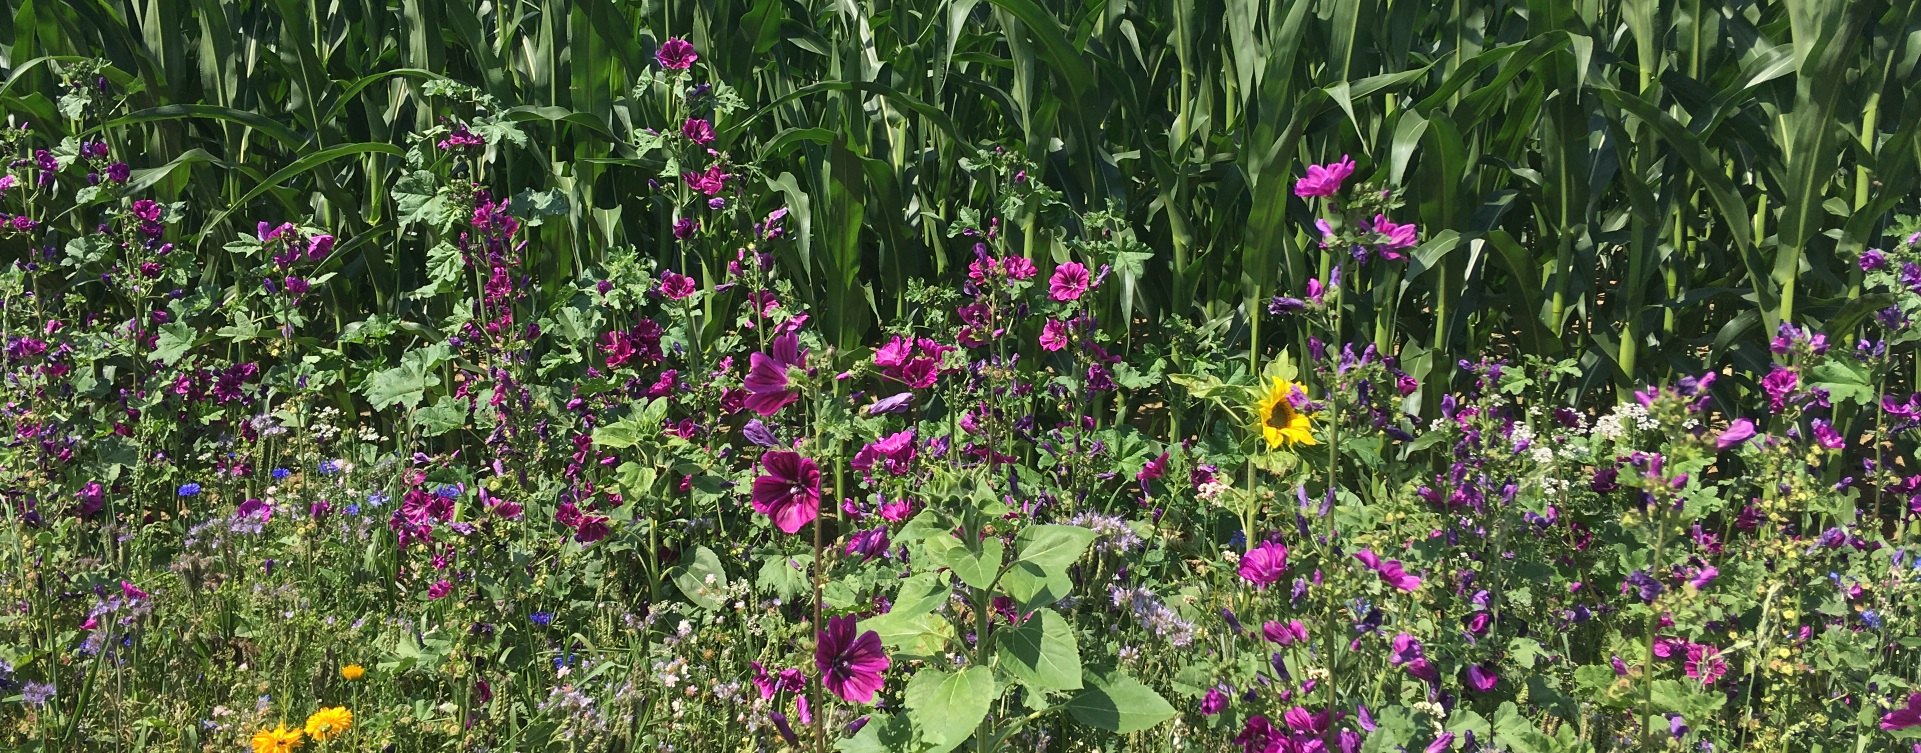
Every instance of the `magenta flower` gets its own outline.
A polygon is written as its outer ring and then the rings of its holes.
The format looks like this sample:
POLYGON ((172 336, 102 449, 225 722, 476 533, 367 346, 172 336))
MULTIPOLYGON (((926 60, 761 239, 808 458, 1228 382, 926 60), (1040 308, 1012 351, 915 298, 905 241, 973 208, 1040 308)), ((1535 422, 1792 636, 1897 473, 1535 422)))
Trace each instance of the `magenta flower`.
POLYGON ((1015 256, 1003 260, 1002 267, 1008 277, 1017 280, 1027 280, 1036 275, 1038 270, 1032 262, 1024 257, 1015 256))
POLYGON ((596 515, 583 515, 579 520, 575 530, 574 540, 579 543, 586 544, 591 544, 605 538, 611 531, 608 517, 596 515))
POLYGON ((892 522, 900 522, 906 520, 913 511, 909 501, 897 498, 891 501, 883 501, 879 506, 877 514, 885 520, 892 522))
POLYGON ((104 488, 99 482, 90 482, 75 494, 78 501, 77 514, 83 518, 90 518, 101 511, 104 506, 104 488))
POLYGON ((1068 331, 1065 323, 1059 320, 1050 318, 1045 323, 1039 339, 1039 343, 1043 349, 1052 352, 1062 350, 1068 343, 1068 331))
POLYGON ((1137 481, 1146 481, 1163 477, 1165 473, 1170 454, 1164 451, 1156 458, 1147 462, 1136 475, 1137 481))
POLYGON ((690 68, 699 58, 693 46, 685 40, 677 37, 667 39, 659 48, 656 53, 657 62, 665 69, 676 70, 684 70, 690 68))
POLYGON ((1424 748, 1424 753, 1443 753, 1451 749, 1456 737, 1452 732, 1443 732, 1440 736, 1424 748))
POLYGON ((672 227, 672 234, 678 240, 685 240, 693 236, 699 230, 699 221, 693 218, 688 217, 684 217, 675 221, 672 227))
POLYGON ((1396 666, 1407 663, 1424 655, 1424 649, 1418 640, 1408 633, 1402 632, 1391 638, 1389 662, 1396 666))
POLYGON ((1710 585, 1719 575, 1718 569, 1711 566, 1700 569, 1689 581, 1689 585, 1698 590, 1704 589, 1710 585))
POLYGON ((129 599, 138 601, 148 598, 148 594, 131 583, 125 580, 121 580, 120 585, 124 596, 129 599))
POLYGON ((1370 550, 1365 549, 1353 555, 1376 572, 1387 585, 1402 591, 1412 591, 1420 585, 1421 579, 1403 571, 1402 564, 1397 560, 1382 560, 1370 550))
POLYGON ((1477 664, 1468 666, 1466 673, 1468 686, 1476 692, 1485 693, 1493 689, 1498 683, 1499 678, 1494 672, 1477 664))
POLYGON ((1286 567, 1287 550, 1285 546, 1272 542, 1267 542, 1250 550, 1242 557, 1238 570, 1239 575, 1245 580, 1263 589, 1280 579, 1286 567))
POLYGON ((752 507, 758 513, 768 515, 778 529, 789 534, 794 534, 819 515, 821 471, 813 460, 790 451, 767 452, 761 459, 767 474, 756 478, 752 485, 752 507))
POLYGON ((798 390, 791 387, 789 371, 802 366, 806 352, 799 347, 797 334, 787 333, 775 338, 768 353, 757 352, 750 355, 750 368, 742 384, 748 393, 743 405, 763 416, 771 416, 799 398, 798 390))
POLYGON ((696 143, 702 145, 708 144, 715 140, 716 135, 711 123, 705 119, 691 118, 684 122, 681 131, 683 136, 696 143))
POLYGON ((1306 176, 1297 181, 1294 191, 1297 196, 1303 198, 1332 196, 1339 192, 1344 180, 1354 173, 1355 166, 1348 155, 1344 155, 1341 161, 1324 165, 1313 165, 1308 168, 1306 176))
POLYGON ((325 234, 320 234, 312 237, 309 241, 308 249, 306 255, 309 262, 317 262, 325 258, 331 251, 335 245, 336 240, 334 236, 325 234))
POLYGON ((1331 717, 1327 712, 1313 713, 1298 705, 1291 708, 1283 714, 1283 720, 1289 730, 1298 735, 1320 736, 1327 728, 1331 717))
POLYGON ((1405 666, 1406 670, 1410 675, 1432 684, 1438 682, 1439 676, 1438 668, 1426 657, 1418 657, 1408 662, 1405 666))
POLYGON ((1078 262, 1067 262, 1058 266, 1050 279, 1050 296, 1053 300, 1064 302, 1078 300, 1088 289, 1090 279, 1087 268, 1078 262))
POLYGON ((882 647, 878 634, 870 630, 856 636, 856 619, 851 616, 839 616, 828 619, 827 629, 817 632, 816 665, 822 676, 823 684, 836 695, 849 702, 866 704, 872 702, 875 695, 885 684, 883 674, 891 664, 882 647))
POLYGON ((726 180, 733 176, 724 172, 719 165, 713 165, 703 172, 684 172, 682 177, 691 189, 708 196, 715 196, 724 190, 726 180))
POLYGON ((1284 624, 1277 621, 1267 621, 1262 628, 1262 634, 1267 640, 1286 646, 1298 643, 1304 644, 1308 641, 1309 635, 1306 626, 1299 620, 1292 620, 1284 624))
POLYGON ((1716 440, 1716 450, 1725 450, 1739 446, 1754 436, 1756 432, 1755 424, 1747 418, 1737 418, 1730 424, 1729 428, 1721 433, 1716 440))
POLYGON ((1835 430, 1829 421, 1822 419, 1812 419, 1811 424, 1812 434, 1818 444, 1826 449, 1835 450, 1844 448, 1846 443, 1844 438, 1835 430))
POLYGON ((878 526, 872 529, 857 532, 851 537, 846 547, 846 553, 851 556, 859 555, 863 562, 885 554, 890 544, 890 540, 885 526, 878 526))
POLYGON ((1395 224, 1383 215, 1377 215, 1373 225, 1373 230, 1384 238, 1379 244, 1379 248, 1384 258, 1392 260, 1401 258, 1399 251, 1414 246, 1417 240, 1417 230, 1413 224, 1395 224))
POLYGON ((1762 386, 1769 397, 1771 410, 1776 413, 1784 409, 1788 397, 1796 388, 1798 384, 1798 375, 1793 371, 1777 366, 1762 381, 1762 386))
POLYGON ((660 291, 663 296, 671 300, 682 300, 693 294, 697 288, 697 284, 692 277, 671 271, 663 272, 660 281, 660 291))
POLYGON ((915 439, 916 430, 908 429, 864 445, 850 462, 850 467, 870 476, 877 463, 893 476, 907 473, 916 454, 915 439))
POLYGON ((1896 731, 1921 726, 1921 692, 1916 692, 1909 695, 1904 707, 1898 708, 1883 716, 1879 727, 1885 731, 1896 731))
POLYGON ((1725 660, 1718 657, 1719 649, 1703 644, 1689 644, 1687 651, 1687 656, 1684 666, 1687 676, 1700 680, 1706 686, 1712 687, 1729 670, 1725 660))
POLYGON ((1227 707, 1227 696, 1216 686, 1209 689, 1202 701, 1199 708, 1201 715, 1210 716, 1218 714, 1227 707))
POLYGON ((442 579, 429 586, 427 593, 430 599, 439 599, 444 597, 451 593, 453 586, 449 581, 442 579))

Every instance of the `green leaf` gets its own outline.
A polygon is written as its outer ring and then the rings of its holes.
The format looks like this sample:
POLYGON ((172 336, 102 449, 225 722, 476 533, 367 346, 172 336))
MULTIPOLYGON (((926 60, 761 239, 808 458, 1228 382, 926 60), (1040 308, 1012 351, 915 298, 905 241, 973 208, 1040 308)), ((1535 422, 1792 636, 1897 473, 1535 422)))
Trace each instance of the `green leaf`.
POLYGON ((912 676, 905 691, 905 703, 915 726, 920 729, 923 742, 931 745, 925 753, 943 753, 953 749, 969 738, 985 716, 990 705, 996 696, 992 670, 982 666, 974 666, 956 673, 923 668, 912 676))
POLYGON ((1494 745, 1512 753, 1549 753, 1554 747, 1554 741, 1535 727, 1518 709, 1512 701, 1501 704, 1492 721, 1494 745))
POLYGON ((1072 626, 1052 609, 1043 609, 1036 612, 1023 624, 1018 627, 1001 629, 997 634, 997 653, 1001 667, 1029 686, 1044 689, 1073 690, 1082 688, 1082 669, 1077 640, 1072 626))
POLYGON ((979 554, 972 552, 963 546, 952 547, 945 552, 946 564, 962 582, 975 588, 986 589, 992 587, 999 573, 1004 553, 1004 546, 998 538, 990 536, 982 541, 979 554))
POLYGON ((1174 717, 1176 713, 1173 707, 1155 691, 1131 677, 1117 673, 1108 676, 1094 678, 1091 687, 1078 694, 1066 704, 1067 711, 1080 722, 1099 729, 1124 734, 1133 733, 1151 728, 1174 717))
POLYGON ((456 283, 460 280, 465 269, 465 260, 459 249, 449 243, 443 241, 430 248, 427 255, 427 270, 429 278, 438 284, 456 283))
POLYGON ((938 572, 921 572, 901 582, 889 614, 902 613, 912 615, 924 614, 933 611, 948 601, 952 593, 951 588, 938 572))
POLYGON ((771 556, 765 559, 756 579, 756 586, 763 591, 769 591, 784 599, 790 600, 808 592, 809 587, 807 564, 812 558, 812 554, 797 557, 771 556))
POLYGON ((546 217, 563 216, 568 215, 569 207, 566 192, 558 188, 538 192, 528 188, 515 195, 509 205, 509 214, 530 226, 540 226, 546 217))
POLYGON ((1030 563, 1017 563, 1001 576, 999 584, 1002 590, 1015 600, 1021 611, 1031 610, 1057 602, 1071 593, 1073 584, 1064 569, 1050 572, 1030 563))
POLYGON ((442 395, 438 401, 431 406, 416 413, 414 419, 416 426, 420 427, 423 436, 439 436, 462 426, 468 417, 469 407, 466 401, 449 395, 442 395))
POLYGON ((671 571, 671 580, 681 592, 691 603, 708 610, 716 610, 722 605, 717 596, 724 593, 727 585, 726 574, 717 555, 705 546, 697 548, 683 559, 682 564, 671 571))
POLYGON ((1064 570, 1069 567, 1083 555, 1097 535, 1091 530, 1083 527, 1062 525, 1038 525, 1025 528, 1017 535, 1015 543, 1018 555, 1018 562, 1031 564, 1050 572, 1064 570))
POLYGON ((877 713, 870 716, 868 723, 853 737, 837 741, 834 749, 845 753, 905 753, 913 750, 913 730, 911 722, 905 715, 877 713))
POLYGON ((644 440, 658 435, 667 409, 666 399, 656 398, 646 403, 641 409, 615 422, 595 429, 592 442, 597 446, 620 448, 632 447, 644 440))
POLYGON ((170 322, 160 326, 155 348, 152 355, 153 359, 158 360, 169 366, 173 365, 189 350, 196 344, 196 334, 193 329, 181 322, 170 322))
POLYGON ((439 385, 442 381, 431 372, 448 358, 448 347, 441 342, 425 348, 409 351, 403 356, 400 366, 373 374, 363 386, 363 393, 375 410, 384 410, 398 403, 409 409, 416 408, 424 398, 426 390, 439 385))
POLYGON ((422 223, 439 224, 446 211, 446 201, 439 193, 435 175, 431 171, 419 170, 411 173, 395 182, 392 191, 399 214, 399 222, 403 225, 422 223))

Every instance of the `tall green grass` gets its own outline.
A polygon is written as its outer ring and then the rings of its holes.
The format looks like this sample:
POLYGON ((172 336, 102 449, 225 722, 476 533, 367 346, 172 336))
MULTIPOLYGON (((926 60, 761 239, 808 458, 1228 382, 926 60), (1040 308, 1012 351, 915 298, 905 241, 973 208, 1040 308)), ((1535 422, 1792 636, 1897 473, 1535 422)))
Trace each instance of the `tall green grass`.
MULTIPOLYGON (((565 194, 567 213, 538 229, 539 274, 551 290, 596 268, 610 246, 669 252, 666 217, 642 208, 662 164, 630 146, 638 113, 654 105, 632 87, 664 37, 688 37, 748 106, 720 121, 720 147, 772 167, 768 177, 804 215, 801 260, 815 312, 834 340, 848 345, 908 308, 906 280, 957 274, 971 254, 945 230, 990 192, 965 161, 985 150, 1006 149, 1032 163, 1031 177, 1059 191, 1065 211, 1012 213, 1010 231, 1030 257, 1057 256, 1086 232, 1074 218, 1113 202, 1154 255, 1107 320, 1196 313, 1227 325, 1242 348, 1259 337, 1245 313, 1332 266, 1331 252, 1316 247, 1310 208, 1289 191, 1305 164, 1354 154, 1364 175, 1404 188, 1425 241, 1400 279, 1375 279, 1359 300, 1349 336, 1388 346, 1425 377, 1445 379, 1457 359, 1522 352, 1580 358, 1584 390, 1624 389, 1680 370, 1761 368, 1767 339, 1784 321, 1845 334, 1873 309, 1849 263, 1898 209, 1913 210, 1921 109, 1921 10, 1907 1, 1197 0, 1042 3, 1035 0, 797 0, 433 2, 429 0, 0 0, 0 107, 46 131, 86 135, 104 124, 65 120, 57 106, 61 73, 83 58, 105 58, 136 140, 116 153, 157 155, 140 178, 161 198, 186 201, 211 226, 200 242, 216 245, 260 220, 312 215, 344 238, 340 308, 422 318, 403 293, 422 284, 428 242, 397 223, 392 188, 404 165, 402 135, 461 105, 427 97, 422 85, 442 77, 476 86, 531 137, 493 157, 501 185, 545 185, 565 194)), ((70 233, 87 219, 61 218, 70 233)))

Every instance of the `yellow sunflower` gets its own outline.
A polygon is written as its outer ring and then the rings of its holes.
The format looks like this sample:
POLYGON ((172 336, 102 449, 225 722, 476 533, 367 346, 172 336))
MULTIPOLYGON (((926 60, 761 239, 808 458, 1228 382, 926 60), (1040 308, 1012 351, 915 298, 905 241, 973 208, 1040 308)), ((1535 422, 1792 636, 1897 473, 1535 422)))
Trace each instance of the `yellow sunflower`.
POLYGON ((353 724, 352 712, 343 707, 321 708, 309 717, 305 724, 305 731, 308 736, 317 741, 324 742, 345 733, 353 724))
POLYGON ((1312 434, 1309 416, 1296 411, 1289 399, 1289 395, 1298 385, 1275 376, 1256 404, 1257 415, 1262 433, 1271 450, 1296 444, 1313 445, 1317 443, 1312 434))
POLYGON ((283 723, 277 725, 275 729, 269 730, 264 729, 256 733, 251 739, 252 753, 289 753, 302 744, 302 732, 299 728, 288 730, 283 723))

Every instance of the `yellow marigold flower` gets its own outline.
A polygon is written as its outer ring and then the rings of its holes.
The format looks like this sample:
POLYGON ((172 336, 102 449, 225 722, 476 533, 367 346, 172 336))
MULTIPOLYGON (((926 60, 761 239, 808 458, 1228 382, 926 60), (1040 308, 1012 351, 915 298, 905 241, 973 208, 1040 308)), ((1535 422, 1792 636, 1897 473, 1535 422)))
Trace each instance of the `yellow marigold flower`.
POLYGON ((340 673, 343 678, 350 681, 360 679, 365 673, 364 668, 357 664, 350 664, 341 668, 340 673))
POLYGON ((1256 407, 1262 433, 1270 449, 1297 444, 1313 445, 1317 443, 1312 434, 1309 417, 1296 411, 1289 399, 1289 394, 1299 386, 1276 376, 1257 402, 1256 407))
POLYGON ((282 722, 272 730, 260 730, 251 739, 252 753, 289 753, 302 744, 302 731, 297 728, 289 731, 282 722))
POLYGON ((307 735, 317 741, 323 742, 343 734, 352 726, 353 718, 352 712, 343 707, 331 707, 318 710, 306 720, 305 731, 307 735))

